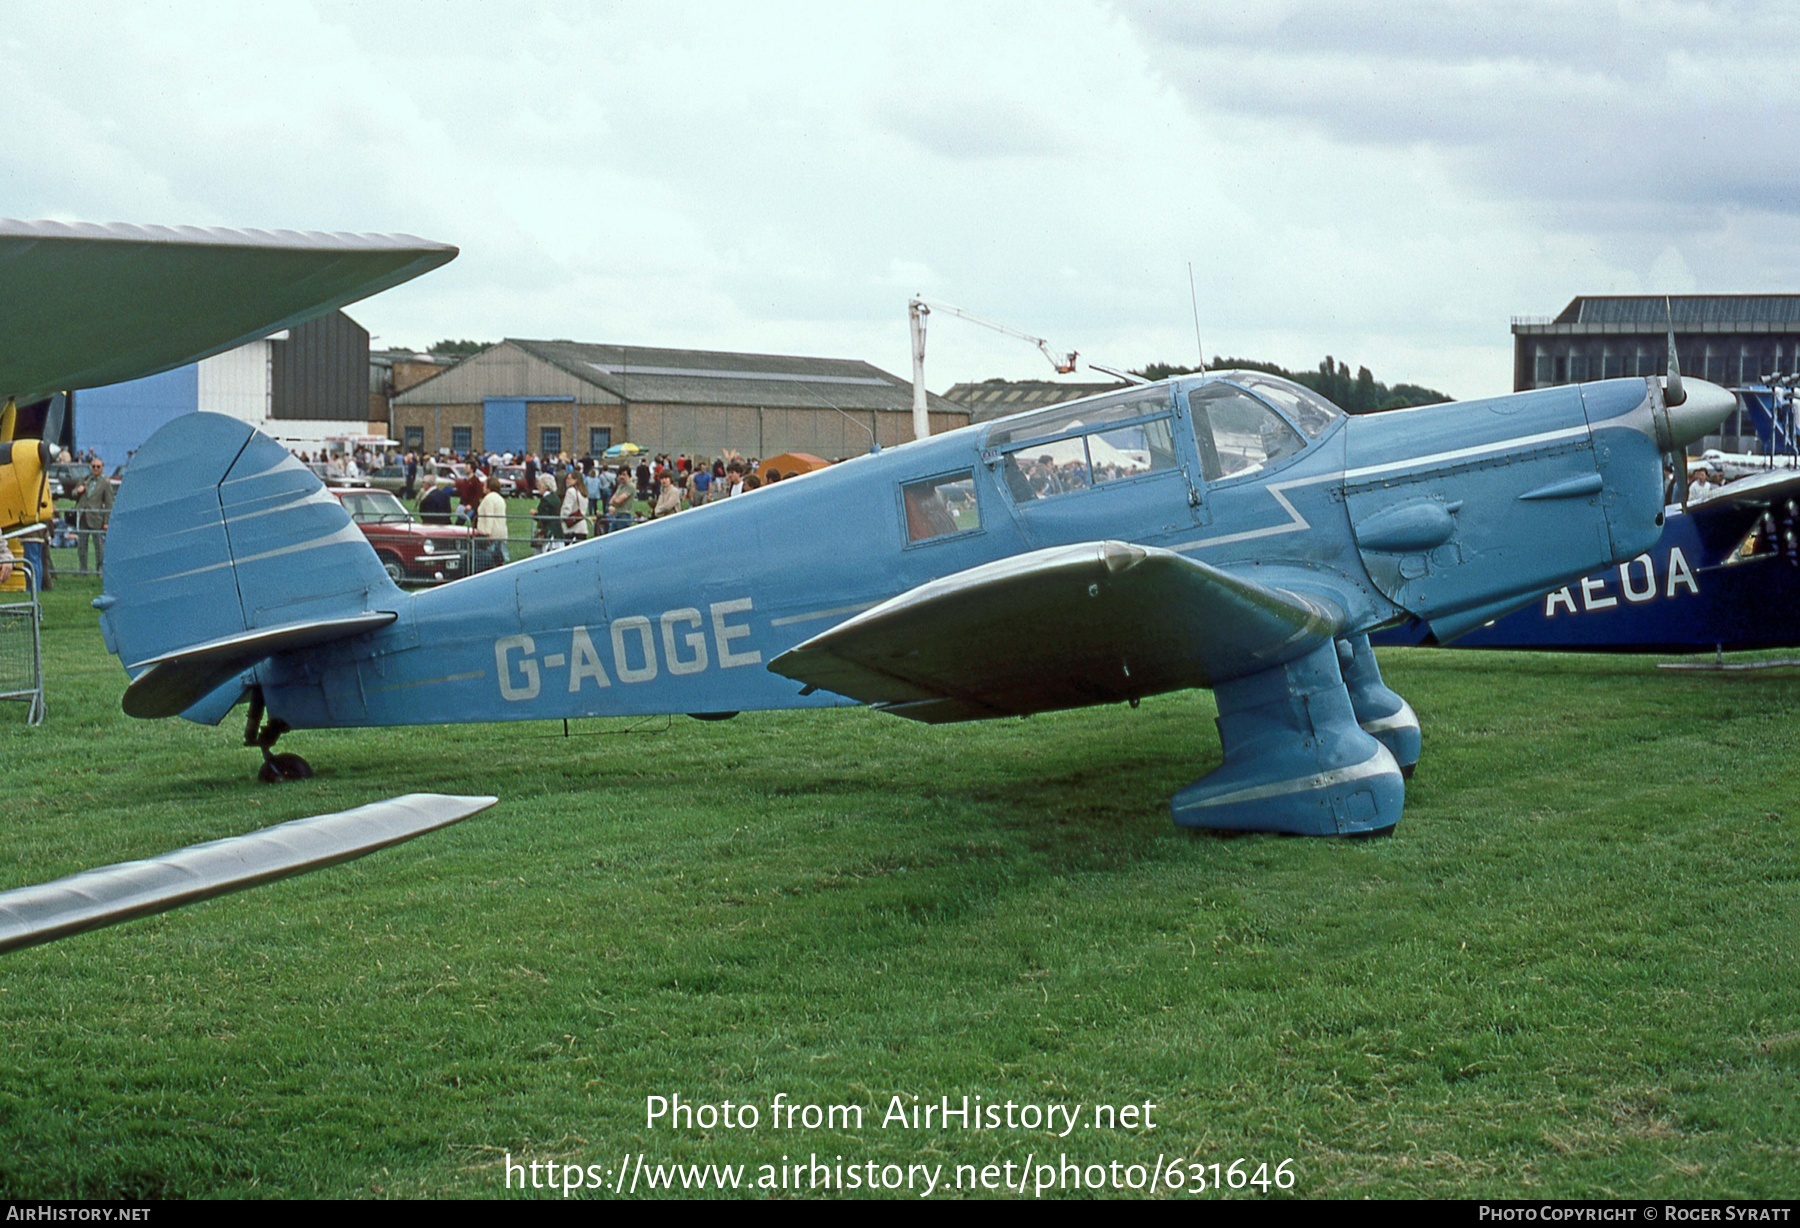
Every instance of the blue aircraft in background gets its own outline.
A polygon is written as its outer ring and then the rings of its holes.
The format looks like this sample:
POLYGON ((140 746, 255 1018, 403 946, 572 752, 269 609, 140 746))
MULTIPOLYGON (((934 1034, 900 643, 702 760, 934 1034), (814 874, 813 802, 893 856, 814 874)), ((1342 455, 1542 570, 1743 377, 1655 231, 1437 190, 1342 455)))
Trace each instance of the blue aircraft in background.
MULTIPOLYGON (((1737 390, 1763 446, 1760 454, 1705 453, 1702 466, 1734 480, 1690 502, 1685 487, 1677 486, 1659 542, 1644 554, 1546 593, 1542 599, 1449 641, 1450 647, 1560 651, 1676 653, 1733 651, 1800 646, 1800 472, 1795 468, 1800 439, 1795 430, 1795 376, 1774 375, 1737 390)), ((1414 618, 1374 636, 1377 645, 1438 644, 1430 628, 1414 618)), ((1686 457, 1676 479, 1685 477, 1686 457)))
POLYGON ((1380 680, 1368 632, 1413 615, 1446 640, 1542 594, 1653 548, 1663 527, 1662 458, 1713 430, 1734 405, 1727 391, 1671 376, 1614 380, 1353 418, 1296 384, 1254 372, 1219 372, 1150 384, 953 431, 416 594, 396 588, 340 504, 281 446, 236 419, 191 413, 166 424, 137 453, 111 519, 100 629, 131 677, 123 702, 128 714, 216 723, 247 699, 269 777, 305 772, 304 761, 271 749, 285 730, 672 713, 719 716, 745 710, 865 704, 911 719, 946 723, 1126 701, 1193 686, 1215 691, 1224 762, 1172 800, 1183 826, 1325 835, 1385 832, 1402 817, 1404 777, 1419 757, 1419 726, 1409 706, 1380 680))

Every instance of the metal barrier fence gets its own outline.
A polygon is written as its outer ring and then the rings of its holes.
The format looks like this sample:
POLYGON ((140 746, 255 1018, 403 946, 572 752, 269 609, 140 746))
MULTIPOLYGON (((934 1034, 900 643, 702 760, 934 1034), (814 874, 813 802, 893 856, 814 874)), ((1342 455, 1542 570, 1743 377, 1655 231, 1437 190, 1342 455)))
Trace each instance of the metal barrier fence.
POLYGON ((0 592, 0 700, 23 702, 27 705, 27 724, 36 726, 42 723, 46 717, 41 648, 41 613, 38 600, 38 580, 34 570, 26 560, 14 558, 12 567, 22 570, 25 580, 24 593, 0 592))
POLYGON ((52 587, 57 576, 81 575, 90 576, 100 575, 104 550, 105 529, 77 529, 76 513, 59 509, 49 534, 48 547, 50 561, 47 579, 52 587))

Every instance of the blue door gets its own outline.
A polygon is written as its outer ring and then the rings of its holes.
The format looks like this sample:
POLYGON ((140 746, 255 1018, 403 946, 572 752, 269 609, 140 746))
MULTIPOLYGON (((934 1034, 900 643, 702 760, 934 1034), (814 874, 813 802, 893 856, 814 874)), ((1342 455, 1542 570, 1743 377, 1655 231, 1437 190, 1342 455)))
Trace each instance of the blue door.
POLYGON ((521 398, 486 397, 484 401, 484 450, 491 453, 512 453, 520 456, 526 452, 526 417, 527 399, 521 398))

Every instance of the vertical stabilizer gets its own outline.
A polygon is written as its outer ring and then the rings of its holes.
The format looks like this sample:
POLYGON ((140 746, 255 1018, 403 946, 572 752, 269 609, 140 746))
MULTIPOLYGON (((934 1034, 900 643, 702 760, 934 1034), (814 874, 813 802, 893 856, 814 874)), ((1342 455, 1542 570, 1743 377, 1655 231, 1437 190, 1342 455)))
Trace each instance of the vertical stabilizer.
POLYGON ((167 715, 190 708, 211 691, 225 689, 189 715, 216 722, 239 696, 233 682, 271 652, 358 634, 391 621, 409 598, 394 586, 347 512, 310 471, 276 443, 234 418, 199 413, 183 415, 156 432, 132 460, 109 527, 104 593, 97 601, 106 642, 135 679, 125 706, 133 715, 167 715))

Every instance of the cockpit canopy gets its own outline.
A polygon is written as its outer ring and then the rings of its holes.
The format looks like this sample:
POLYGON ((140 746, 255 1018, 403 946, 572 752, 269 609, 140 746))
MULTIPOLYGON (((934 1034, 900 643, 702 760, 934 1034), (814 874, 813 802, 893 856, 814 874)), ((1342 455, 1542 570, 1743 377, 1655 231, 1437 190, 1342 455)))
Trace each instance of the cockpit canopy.
POLYGON ((1292 381, 1260 372, 1233 370, 1219 373, 1187 391, 1205 481, 1214 482, 1257 472, 1304 450, 1308 443, 1324 434, 1344 413, 1325 399, 1292 381))
POLYGON ((1016 500, 1038 499, 1181 467, 1173 431, 1177 396, 1187 400, 1204 481, 1215 482, 1256 472, 1302 451, 1346 415, 1335 405, 1293 381, 1259 372, 1234 370, 1203 375, 1197 381, 1139 387, 1050 407, 995 423, 986 440, 987 455, 1003 461, 1006 483, 1016 500))
POLYGON ((1217 380, 1229 382, 1256 394, 1276 407, 1309 438, 1319 438, 1337 421, 1345 417, 1345 412, 1323 397, 1302 385, 1278 376, 1256 371, 1232 370, 1212 373, 1217 380))

